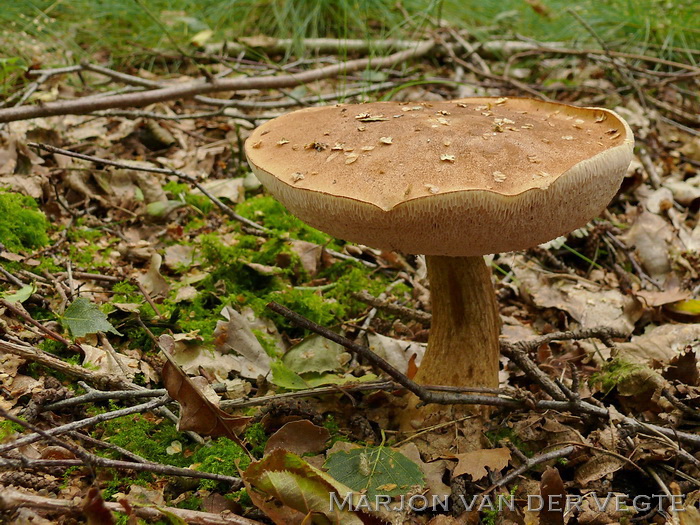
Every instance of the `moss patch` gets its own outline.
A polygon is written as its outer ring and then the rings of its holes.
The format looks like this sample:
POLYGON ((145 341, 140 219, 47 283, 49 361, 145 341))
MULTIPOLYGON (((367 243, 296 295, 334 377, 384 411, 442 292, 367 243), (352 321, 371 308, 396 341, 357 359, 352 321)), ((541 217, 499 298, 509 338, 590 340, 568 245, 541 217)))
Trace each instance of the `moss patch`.
POLYGON ((44 214, 38 210, 37 203, 33 198, 16 193, 5 193, 0 191, 0 239, 6 250, 13 252, 26 251, 44 246, 49 242, 47 231, 49 224, 44 214))

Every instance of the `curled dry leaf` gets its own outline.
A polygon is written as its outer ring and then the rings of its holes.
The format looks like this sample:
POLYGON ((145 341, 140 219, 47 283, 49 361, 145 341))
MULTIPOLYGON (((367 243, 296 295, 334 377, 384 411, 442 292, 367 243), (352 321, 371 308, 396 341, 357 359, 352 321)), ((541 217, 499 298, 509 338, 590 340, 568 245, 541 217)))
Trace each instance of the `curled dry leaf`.
POLYGON ((87 525, 112 525, 115 523, 113 515, 107 508, 98 488, 91 487, 84 498, 82 507, 83 513, 87 519, 87 525))
POLYGON ((284 425, 268 439, 265 449, 265 455, 276 449, 283 449, 298 455, 302 455, 308 453, 316 453, 322 451, 325 447, 327 442, 330 437, 330 432, 325 428, 316 425, 307 420, 291 421, 284 425))
POLYGON ((151 256, 150 264, 147 272, 139 276, 138 279, 139 283, 153 296, 166 296, 170 288, 167 282, 160 272, 160 268, 162 263, 162 259, 161 255, 157 253, 153 253, 151 256))
POLYGON ((227 321, 218 321, 214 334, 216 349, 224 354, 232 351, 244 357, 246 361, 240 372, 243 377, 255 379, 260 375, 265 376, 270 372, 271 359, 253 333, 248 322, 244 316, 229 306, 226 306, 221 312, 227 321))
POLYGON ((520 281, 522 290, 540 307, 555 308, 565 311, 584 328, 599 328, 603 326, 617 329, 625 333, 631 333, 634 329, 636 321, 641 317, 643 311, 640 305, 633 297, 627 296, 615 289, 610 289, 588 281, 567 279, 560 276, 539 270, 524 262, 520 256, 516 256, 513 268, 516 278, 520 281))
POLYGON ((552 467, 547 467, 541 478, 540 487, 540 494, 544 502, 544 506, 539 515, 540 525, 564 525, 564 512, 566 500, 566 491, 561 477, 557 469, 552 467))
POLYGON ((671 265, 669 257, 669 245, 673 238, 673 230, 671 225, 661 217, 649 212, 645 211, 639 215, 630 229, 619 238, 630 248, 634 247, 635 251, 639 258, 645 271, 654 279, 663 280, 671 272, 671 265))
MULTIPOLYGON (((661 325, 650 329, 644 334, 632 337, 630 342, 616 344, 616 351, 618 357, 632 363, 646 364, 654 360, 663 363, 667 363, 674 357, 678 355, 700 338, 700 323, 683 325, 671 324, 661 325)), ((581 346, 595 358, 607 359, 610 355, 610 349, 586 342, 580 342, 581 346), (600 350, 600 355, 595 353, 600 350)))
POLYGON ((250 417, 233 416, 225 412, 215 405, 201 393, 186 374, 173 362, 171 357, 164 351, 167 360, 161 373, 163 382, 170 396, 181 404, 180 418, 178 422, 178 430, 189 430, 197 433, 214 437, 226 437, 245 448, 237 435, 246 425, 250 417))

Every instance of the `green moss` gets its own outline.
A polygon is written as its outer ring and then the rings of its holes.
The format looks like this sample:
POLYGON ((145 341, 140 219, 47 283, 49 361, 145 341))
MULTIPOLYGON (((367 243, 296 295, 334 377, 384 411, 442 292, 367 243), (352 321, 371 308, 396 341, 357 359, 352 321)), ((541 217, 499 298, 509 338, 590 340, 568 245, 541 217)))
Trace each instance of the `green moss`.
POLYGON ((490 442, 494 443, 498 443, 502 440, 507 439, 527 457, 532 457, 534 453, 530 446, 517 435, 512 428, 503 426, 493 430, 487 431, 486 435, 490 442))
POLYGON ((206 215, 213 210, 214 206, 210 199, 204 195, 200 194, 193 194, 189 185, 171 181, 163 187, 165 191, 169 192, 176 199, 178 199, 197 209, 206 215))
POLYGON ((237 206, 236 211, 244 217, 262 224, 271 229, 281 233, 288 234, 295 238, 324 245, 331 240, 329 236, 309 226, 287 211, 282 204, 273 197, 268 195, 259 195, 248 199, 237 206))
POLYGON ((177 507, 180 508, 192 510, 200 510, 201 508, 202 498, 195 495, 191 495, 191 496, 183 500, 177 504, 177 507))
POLYGON ((183 467, 187 466, 191 463, 185 458, 184 451, 176 454, 168 454, 166 450, 174 441, 182 442, 186 439, 170 422, 162 421, 156 424, 150 421, 142 415, 135 415, 104 422, 99 426, 103 431, 103 438, 113 444, 124 448, 149 460, 159 463, 183 467))
MULTIPOLYGON (((250 460, 246 452, 237 444, 227 438, 222 437, 212 442, 211 446, 199 448, 191 458, 197 470, 217 474, 231 476, 238 476, 239 469, 244 470, 250 464, 250 460)), ((212 480, 202 480, 200 484, 200 489, 213 489, 217 488, 218 483, 212 480)))
POLYGON ((6 250, 13 252, 23 251, 43 247, 49 242, 47 231, 49 224, 44 214, 39 211, 36 201, 30 197, 15 193, 5 193, 0 191, 0 239, 6 250))
POLYGON ((261 423, 255 423, 248 426, 244 434, 246 441, 252 446, 251 453, 256 457, 262 458, 268 437, 261 423))
POLYGON ((615 388, 619 384, 636 372, 645 368, 643 365, 636 364, 625 361, 621 359, 614 359, 603 366, 601 371, 592 375, 589 380, 589 385, 600 385, 600 390, 607 394, 615 388))
POLYGON ((3 420, 5 421, 0 421, 0 443, 4 442, 4 441, 15 433, 21 433, 25 430, 23 426, 17 423, 7 420, 3 420))

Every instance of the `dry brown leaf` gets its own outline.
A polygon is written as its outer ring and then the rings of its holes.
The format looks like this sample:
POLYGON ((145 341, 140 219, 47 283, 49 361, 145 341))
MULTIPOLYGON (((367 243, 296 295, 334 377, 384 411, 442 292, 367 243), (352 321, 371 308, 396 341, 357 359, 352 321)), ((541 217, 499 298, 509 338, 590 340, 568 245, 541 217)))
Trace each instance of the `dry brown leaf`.
POLYGON ((642 290, 634 292, 637 297, 641 299, 642 303, 649 307, 656 307, 690 298, 691 292, 676 288, 665 290, 665 291, 651 290, 642 290))
MULTIPOLYGON (((630 341, 625 343, 620 343, 616 345, 617 356, 627 361, 634 363, 646 364, 654 360, 663 363, 668 363, 673 358, 685 350, 687 346, 696 342, 700 337, 700 324, 667 324, 654 327, 641 335, 632 337, 630 341)), ((610 355, 610 349, 584 342, 580 344, 595 358, 607 359, 610 355), (600 350, 600 356, 595 352, 600 350)))
POLYGON ((562 480, 558 470, 552 467, 547 467, 541 478, 540 487, 540 494, 543 500, 543 507, 539 514, 539 523, 542 525, 564 525, 564 512, 566 501, 566 491, 562 480))
POLYGON ((164 263, 167 268, 174 270, 176 270, 182 267, 187 267, 195 265, 200 263, 196 259, 196 248, 190 245, 176 244, 166 247, 164 255, 164 263))
POLYGON ((420 452, 415 443, 411 442, 398 448, 399 452, 418 465, 425 477, 426 486, 428 489, 426 496, 430 498, 437 497, 441 499, 452 494, 451 488, 443 482, 443 476, 447 469, 450 462, 446 460, 438 460, 430 462, 424 462, 420 456, 420 452))
POLYGON ((419 366, 427 346, 426 344, 413 341, 400 340, 379 334, 369 333, 367 335, 369 348, 376 354, 383 358, 400 371, 405 374, 408 370, 409 366, 409 362, 413 357, 415 366, 419 366))
POLYGON ((88 344, 80 344, 84 354, 83 366, 90 364, 98 368, 100 371, 113 376, 125 376, 130 379, 134 377, 135 374, 139 372, 139 361, 121 354, 117 353, 113 355, 105 350, 88 344))
POLYGON ((170 287, 165 279, 160 273, 160 269, 162 261, 162 257, 157 253, 152 253, 148 271, 137 278, 139 282, 152 296, 167 296, 170 287))
POLYGON ((630 248, 634 247, 635 252, 638 256, 643 267, 649 276, 660 281, 664 280, 671 270, 669 255, 669 246, 674 236, 672 226, 660 216, 645 210, 638 216, 630 229, 619 238, 630 248))
POLYGON ((327 442, 330 437, 330 432, 325 428, 316 425, 307 420, 291 421, 284 425, 268 439, 264 453, 266 455, 275 449, 280 448, 301 456, 306 453, 316 453, 322 451, 325 447, 327 442))
POLYGON ((691 349, 684 353, 676 356, 671 360, 667 369, 663 371, 663 377, 670 381, 678 381, 681 383, 692 386, 700 386, 700 371, 698 367, 698 362, 696 354, 694 350, 691 349))
POLYGON ((113 515, 106 507, 99 490, 97 488, 91 487, 88 491, 83 501, 82 509, 88 525, 112 525, 115 523, 113 515))
POLYGON ((173 362, 168 354, 164 350, 167 360, 161 373, 163 382, 170 396, 181 404, 180 417, 178 423, 178 430, 189 430, 197 433, 214 437, 224 436, 232 440, 244 448, 243 444, 239 439, 237 433, 242 430, 250 419, 249 417, 233 416, 225 412, 206 398, 195 386, 187 375, 173 362))
POLYGON ((291 249, 299 256, 301 264, 304 270, 308 272, 310 276, 315 276, 319 269, 321 262, 321 258, 323 251, 322 247, 317 244, 305 241, 297 240, 291 240, 291 249))
POLYGON ((500 471, 508 465, 512 454, 508 448, 499 448, 495 449, 484 449, 451 456, 459 461, 452 473, 452 478, 465 474, 470 474, 472 482, 484 478, 487 474, 487 468, 492 471, 500 471))
POLYGON ((642 314, 642 308, 634 298, 623 294, 616 289, 611 289, 583 279, 573 280, 569 277, 542 271, 525 262, 520 256, 515 256, 513 268, 516 278, 520 281, 523 292, 531 297, 534 303, 542 307, 559 309, 566 312, 584 328, 598 328, 602 326, 613 328, 629 334, 634 330, 635 324, 642 314))
POLYGON ((608 475, 618 471, 625 465, 624 461, 608 454, 598 454, 577 468, 574 478, 577 486, 584 488, 590 483, 603 478, 608 475))
POLYGON ((265 376, 270 372, 271 359, 253 333, 246 318, 228 305, 221 311, 227 321, 218 321, 214 333, 216 349, 223 353, 235 352, 245 358, 245 367, 239 371, 243 377, 255 379, 260 375, 265 376))

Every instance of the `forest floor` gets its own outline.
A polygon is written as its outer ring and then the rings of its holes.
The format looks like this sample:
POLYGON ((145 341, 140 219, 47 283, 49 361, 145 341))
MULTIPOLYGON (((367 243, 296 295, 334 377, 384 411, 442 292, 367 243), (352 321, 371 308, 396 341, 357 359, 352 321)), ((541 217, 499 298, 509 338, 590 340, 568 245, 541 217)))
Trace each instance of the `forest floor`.
POLYGON ((446 27, 427 34, 420 43, 373 49, 330 40, 309 42, 304 59, 288 54, 285 42, 260 37, 229 46, 203 45, 182 53, 153 53, 146 66, 115 71, 96 60, 59 70, 35 64, 11 86, 0 112, 0 366, 0 518, 9 523, 197 523, 201 524, 308 523, 586 523, 700 523, 700 373, 696 356, 700 345, 700 68, 686 59, 520 40, 473 41, 468 34, 446 27), (636 133, 635 157, 615 198, 600 216, 568 235, 527 251, 490 257, 503 325, 500 385, 491 417, 465 427, 463 418, 413 432, 399 432, 397 420, 409 392, 356 352, 357 345, 373 350, 410 378, 426 347, 430 325, 430 298, 424 259, 347 243, 307 226, 266 193, 247 165, 242 144, 257 125, 300 106, 379 100, 427 102, 474 96, 531 97, 616 110, 636 133), (391 497, 397 509, 330 508, 329 495, 347 492, 391 497), (527 502, 530 495, 580 497, 579 507, 540 512, 527 502), (309 324, 269 310, 271 301, 344 336, 339 345, 308 329, 309 324), (422 497, 448 501, 447 508, 421 508, 422 497), (515 501, 514 509, 496 508, 497 496, 515 501), (413 505, 397 505, 401 497, 415 496, 413 505), (474 434, 484 448, 474 451, 474 434))

